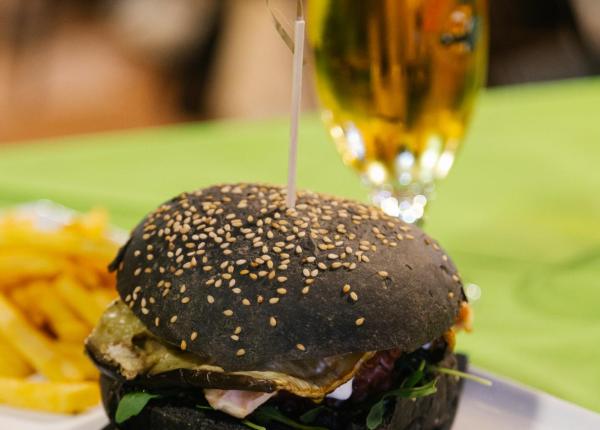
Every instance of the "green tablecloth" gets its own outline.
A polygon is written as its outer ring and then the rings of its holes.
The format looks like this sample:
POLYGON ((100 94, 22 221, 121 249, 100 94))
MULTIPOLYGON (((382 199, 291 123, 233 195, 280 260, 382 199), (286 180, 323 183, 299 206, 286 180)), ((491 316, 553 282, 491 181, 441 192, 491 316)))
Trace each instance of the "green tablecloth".
MULTIPOLYGON (((482 97, 469 139, 450 177, 439 188, 439 195, 429 213, 426 229, 443 243, 456 260, 467 280, 481 285, 483 296, 475 305, 477 317, 475 334, 459 336, 459 346, 470 354, 476 364, 600 412, 600 80, 594 79, 489 91, 482 97)), ((129 228, 146 212, 175 193, 222 181, 261 181, 282 183, 286 180, 287 124, 285 119, 250 123, 232 122, 191 125, 62 139, 50 143, 0 146, 0 206, 46 197, 81 211, 97 205, 108 207, 116 224, 129 228)), ((309 115, 302 125, 299 181, 302 187, 363 199, 367 196, 358 179, 342 165, 317 118, 309 115)))

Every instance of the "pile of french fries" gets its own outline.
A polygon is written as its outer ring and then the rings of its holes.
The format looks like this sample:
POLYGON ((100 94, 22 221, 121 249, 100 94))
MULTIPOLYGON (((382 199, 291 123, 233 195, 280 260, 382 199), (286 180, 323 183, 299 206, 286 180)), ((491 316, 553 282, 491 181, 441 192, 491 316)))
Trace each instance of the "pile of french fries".
POLYGON ((84 341, 108 304, 116 297, 114 276, 107 272, 107 266, 116 254, 119 245, 109 238, 106 212, 97 210, 78 216, 61 228, 48 230, 37 227, 35 221, 8 213, 0 216, 0 404, 58 413, 77 413, 99 404, 98 373, 84 353, 84 341))

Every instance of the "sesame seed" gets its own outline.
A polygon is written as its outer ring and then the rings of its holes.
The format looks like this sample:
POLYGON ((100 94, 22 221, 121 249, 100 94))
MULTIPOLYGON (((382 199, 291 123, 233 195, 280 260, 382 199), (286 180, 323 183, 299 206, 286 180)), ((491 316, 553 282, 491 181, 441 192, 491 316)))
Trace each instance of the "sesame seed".
POLYGON ((350 296, 353 301, 358 301, 358 296, 356 292, 352 292, 351 291, 350 296))
POLYGON ((272 316, 271 318, 270 316, 269 323, 271 327, 275 327, 277 325, 277 321, 275 317, 272 316))
POLYGON ((184 304, 185 304, 189 303, 191 299, 189 298, 191 297, 185 297, 181 299, 181 303, 184 304))
POLYGON ((177 315, 175 315, 170 318, 170 323, 174 323, 176 322, 178 318, 177 315))
POLYGON ((380 271, 378 272, 379 276, 383 277, 387 277, 389 276, 388 272, 384 271, 380 271))
POLYGON ((185 340, 182 340, 180 345, 180 349, 183 351, 185 351, 187 348, 187 344, 185 340))
POLYGON ((304 271, 302 272, 305 277, 310 277, 311 275, 310 269, 306 268, 302 270, 304 271))
POLYGON ((146 308, 141 308, 142 313, 145 315, 147 315, 149 312, 150 311, 146 308))
POLYGON ((284 288, 279 288, 276 290, 278 294, 284 295, 287 294, 287 290, 284 288))
POLYGON ((351 286, 349 284, 345 284, 343 287, 343 293, 347 294, 351 290, 351 286))
POLYGON ((158 317, 156 317, 154 321, 155 326, 158 327, 159 327, 160 323, 160 318, 158 317))
POLYGON ((137 268, 134 272, 134 276, 139 276, 141 274, 142 268, 137 268))
POLYGON ((239 339, 239 336, 234 334, 235 335, 232 335, 230 336, 231 340, 236 341, 236 342, 239 341, 240 337, 239 339))
POLYGON ((281 283, 284 283, 288 278, 283 276, 279 276, 278 278, 277 276, 277 281, 281 283))
POLYGON ((302 344, 301 345, 300 343, 296 345, 296 348, 301 351, 306 351, 306 347, 302 344))
POLYGON ((242 331, 242 328, 239 326, 237 326, 234 331, 234 333, 239 335, 242 331))
POLYGON ((223 315, 227 316, 228 317, 233 316, 233 314, 234 314, 232 310, 228 309, 227 309, 223 311, 223 315))
POLYGON ((198 333, 194 331, 194 332, 191 333, 190 338, 191 341, 195 341, 197 339, 198 335, 198 333))
POLYGON ((257 303, 260 304, 264 302, 264 297, 262 295, 258 295, 257 298, 257 303))
POLYGON ((460 280, 460 279, 455 273, 454 275, 453 273, 452 278, 455 282, 459 282, 460 280))
POLYGON ((250 300, 249 300, 246 298, 245 297, 242 301, 242 304, 246 306, 250 306, 251 304, 250 300))
POLYGON ((269 301, 270 304, 276 304, 281 300, 277 297, 272 297, 274 298, 270 298, 269 301))
POLYGON ((245 355, 246 352, 245 349, 241 348, 243 349, 239 349, 236 353, 237 356, 240 357, 244 355, 245 355))
POLYGON ((339 258, 339 256, 337 254, 331 253, 329 255, 328 253, 328 258, 334 260, 339 258))
POLYGON ((364 324, 365 320, 365 318, 363 317, 359 317, 361 318, 356 319, 355 324, 357 326, 362 326, 364 324))
POLYGON ((303 295, 305 295, 309 293, 310 289, 310 287, 309 286, 305 286, 301 291, 303 295))

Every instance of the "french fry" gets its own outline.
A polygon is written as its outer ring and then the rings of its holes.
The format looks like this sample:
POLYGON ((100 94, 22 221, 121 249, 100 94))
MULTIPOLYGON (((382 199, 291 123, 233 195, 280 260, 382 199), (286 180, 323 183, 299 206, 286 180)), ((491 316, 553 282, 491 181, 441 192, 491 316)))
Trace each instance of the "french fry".
POLYGON ((0 402, 12 406, 61 413, 76 413, 99 404, 98 371, 84 353, 83 341, 111 301, 117 297, 115 273, 108 273, 107 267, 116 254, 119 245, 109 238, 106 211, 95 210, 75 218, 64 226, 50 230, 42 230, 31 219, 4 214, 0 219, 0 402), (49 381, 36 383, 28 377, 42 374, 49 381))
POLYGON ((96 290, 92 292, 93 298, 99 308, 106 309, 109 305, 111 303, 118 297, 115 291, 103 290, 96 290))
POLYGON ((55 381, 80 381, 85 379, 85 371, 79 368, 73 361, 59 353, 54 346, 53 342, 34 328, 10 302, 0 295, 0 333, 6 341, 26 359, 30 365, 49 379, 55 381))
POLYGON ((0 377, 25 377, 31 374, 33 370, 19 352, 16 350, 0 335, 0 377))
POLYGON ((76 314, 85 321, 92 327, 96 325, 105 309, 105 306, 100 306, 94 299, 90 300, 90 294, 82 285, 75 281, 72 277, 65 275, 58 278, 55 282, 55 290, 70 308, 76 314))
POLYGON ((46 284, 38 284, 37 293, 38 305, 49 325, 51 329, 59 339, 68 342, 82 342, 89 333, 92 327, 87 325, 78 318, 61 298, 60 296, 55 293, 51 287, 46 284))
POLYGON ((108 214, 105 209, 96 208, 76 218, 66 229, 75 231, 83 236, 95 238, 99 239, 103 239, 107 236, 108 214))
POLYGON ((0 250, 0 291, 7 289, 1 286, 25 282, 32 279, 41 278, 47 278, 57 276, 64 268, 65 265, 50 256, 35 252, 30 252, 22 250, 0 250))
POLYGON ((99 386, 95 382, 73 382, 69 383, 39 382, 13 378, 0 378, 0 402, 15 407, 33 409, 56 413, 76 413, 84 411, 99 404, 100 400, 99 386))
POLYGON ((56 349, 63 355, 73 361, 81 370, 84 374, 86 380, 97 380, 99 376, 99 372, 85 353, 83 343, 75 343, 57 342, 55 345, 56 349))
POLYGON ((16 305, 32 324, 39 328, 45 327, 47 323, 46 317, 39 306, 39 302, 36 298, 36 292, 37 288, 35 280, 34 282, 15 288, 10 289, 5 295, 16 305))

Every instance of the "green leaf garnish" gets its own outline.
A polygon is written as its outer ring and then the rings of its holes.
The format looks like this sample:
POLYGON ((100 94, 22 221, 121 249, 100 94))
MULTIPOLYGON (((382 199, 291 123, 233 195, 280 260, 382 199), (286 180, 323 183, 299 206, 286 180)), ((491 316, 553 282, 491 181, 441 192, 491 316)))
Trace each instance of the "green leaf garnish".
POLYGON ((261 426, 252 422, 248 420, 242 420, 241 423, 246 426, 254 430, 267 430, 266 427, 261 426))
POLYGON ((329 409, 325 406, 321 405, 306 412, 302 415, 299 418, 302 423, 306 424, 310 424, 314 422, 320 413, 324 410, 329 409))
POLYGON ((115 423, 120 424, 141 413, 150 400, 161 397, 160 395, 143 392, 130 392, 121 398, 116 411, 115 418, 115 423))
POLYGON ((367 428, 370 430, 374 430, 382 424, 385 413, 387 399, 384 398, 372 406, 367 417, 366 422, 367 428))
POLYGON ((281 423, 286 425, 294 429, 301 430, 329 430, 327 428, 305 425, 297 422, 291 419, 286 416, 275 407, 267 406, 263 406, 255 411, 254 416, 261 422, 266 424, 272 421, 281 423))
POLYGON ((367 417, 366 423, 369 430, 374 430, 382 424, 385 413, 387 402, 390 398, 418 398, 428 396, 436 393, 437 391, 436 384, 438 379, 434 379, 425 384, 417 387, 402 387, 398 389, 389 391, 383 395, 381 399, 375 404, 371 408, 367 417))
MULTIPOLYGON (((264 427, 259 425, 248 420, 244 419, 245 420, 240 420, 241 424, 242 424, 254 430, 268 430, 264 427)), ((197 409, 203 410, 216 411, 214 408, 208 405, 196 405, 197 409)))
POLYGON ((436 372, 441 374, 445 374, 453 376, 464 379, 467 379, 478 383, 487 386, 493 386, 492 381, 478 376, 457 370, 453 369, 435 366, 432 365, 428 367, 432 372, 436 372))
POLYGON ((422 360, 420 364, 418 369, 409 376, 402 384, 402 388, 412 388, 416 386, 425 376, 425 372, 424 372, 426 364, 425 360, 422 360))

